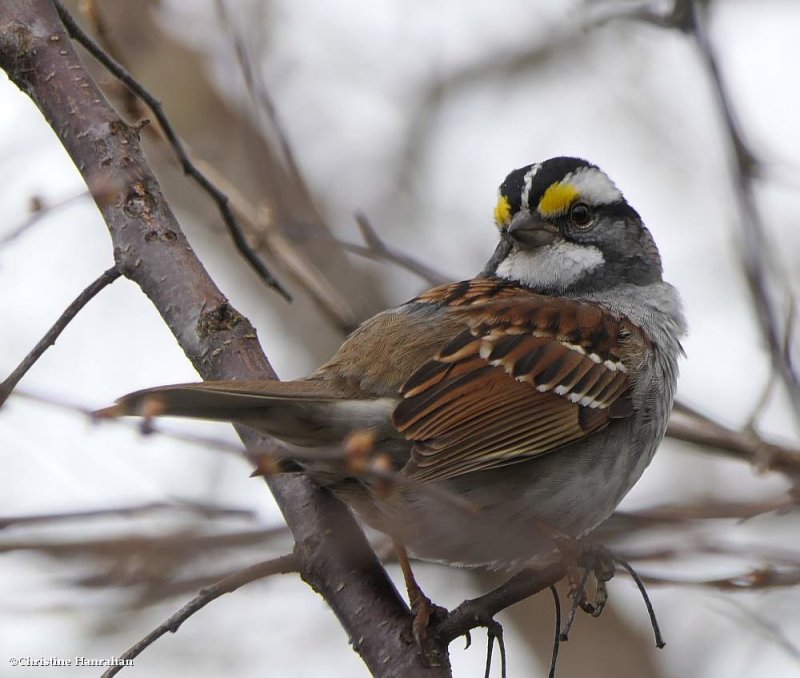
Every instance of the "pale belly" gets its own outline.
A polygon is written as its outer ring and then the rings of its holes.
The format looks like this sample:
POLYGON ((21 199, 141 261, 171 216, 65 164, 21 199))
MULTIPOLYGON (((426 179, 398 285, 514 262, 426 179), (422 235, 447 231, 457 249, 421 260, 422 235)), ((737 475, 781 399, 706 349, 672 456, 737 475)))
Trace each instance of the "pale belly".
POLYGON ((624 429, 634 424, 621 422, 596 436, 591 444, 582 443, 559 450, 539 459, 485 472, 468 474, 447 482, 443 487, 474 505, 475 512, 468 511, 434 493, 416 489, 374 495, 371 502, 363 492, 358 499, 348 492, 345 498, 368 524, 399 539, 416 558, 463 566, 484 566, 492 569, 513 570, 525 567, 554 549, 554 542, 547 534, 550 528, 572 537, 581 537, 607 518, 638 479, 649 462, 655 447, 635 444, 641 451, 623 445, 622 440, 630 440, 624 429))

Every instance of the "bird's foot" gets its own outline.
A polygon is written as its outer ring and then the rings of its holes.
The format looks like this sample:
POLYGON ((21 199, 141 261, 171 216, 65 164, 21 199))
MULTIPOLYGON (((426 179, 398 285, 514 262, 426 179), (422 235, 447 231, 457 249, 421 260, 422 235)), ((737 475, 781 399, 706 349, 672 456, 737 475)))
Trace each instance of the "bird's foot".
POLYGON ((606 583, 615 575, 615 560, 610 551, 603 546, 582 543, 578 540, 573 540, 569 550, 565 552, 558 546, 567 565, 567 575, 569 583, 569 595, 574 601, 560 633, 560 640, 567 640, 578 608, 595 617, 600 616, 607 602, 608 596, 606 583), (594 580, 594 595, 589 600, 589 580, 591 576, 594 580))
POLYGON ((434 604, 423 592, 417 583, 411 568, 407 552, 400 542, 393 540, 394 547, 405 580, 412 617, 411 631, 413 639, 417 646, 422 656, 429 666, 438 666, 440 662, 439 655, 439 650, 428 634, 428 629, 444 619, 447 615, 447 610, 434 604))
POLYGON ((583 595, 580 605, 583 610, 595 617, 599 617, 604 608, 608 598, 606 583, 613 578, 615 571, 615 558, 608 549, 599 545, 590 544, 584 546, 579 556, 579 566, 593 575, 595 582, 594 600, 590 603, 583 595))
POLYGON ((573 600, 573 604, 560 635, 562 641, 567 639, 578 607, 595 617, 601 614, 606 604, 608 596, 606 584, 615 574, 615 558, 608 549, 599 545, 586 543, 561 531, 548 524, 542 522, 537 524, 537 529, 551 540, 558 551, 565 566, 567 579, 569 583, 569 595, 573 600), (588 599, 587 590, 590 576, 594 578, 594 595, 592 601, 588 599))
POLYGON ((410 606, 412 614, 411 630, 413 639, 423 657, 430 666, 435 666, 439 664, 439 648, 434 644, 429 636, 428 630, 447 616, 447 610, 435 604, 417 587, 412 597, 410 590, 410 606))

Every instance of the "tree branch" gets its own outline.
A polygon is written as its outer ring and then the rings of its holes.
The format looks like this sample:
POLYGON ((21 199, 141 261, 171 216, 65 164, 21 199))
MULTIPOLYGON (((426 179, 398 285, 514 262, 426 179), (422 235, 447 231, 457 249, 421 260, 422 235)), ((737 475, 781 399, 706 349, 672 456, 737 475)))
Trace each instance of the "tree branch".
POLYGON ((757 468, 780 472, 786 475, 796 486, 800 486, 800 450, 763 439, 751 431, 736 431, 712 420, 686 405, 682 403, 676 403, 668 425, 667 435, 674 439, 699 445, 701 450, 715 454, 719 454, 748 462, 757 468))
POLYGON ((561 580, 567 571, 564 563, 560 561, 535 570, 525 570, 514 576, 501 586, 475 599, 466 600, 448 614, 443 621, 436 626, 434 632, 448 643, 478 626, 488 626, 498 612, 537 593, 561 580))
MULTIPOLYGON (((195 255, 164 198, 158 183, 142 154, 137 133, 113 111, 79 59, 49 0, 5 0, 0 6, 0 64, 13 82, 34 100, 82 174, 108 226, 119 271, 137 283, 154 305, 203 379, 276 378, 259 345, 253 326, 228 303, 195 255)), ((440 668, 427 668, 402 637, 409 624, 408 611, 361 532, 344 506, 302 474, 266 479, 296 539, 296 553, 302 578, 324 597, 352 639, 354 647, 375 676, 449 676, 446 650, 440 668)), ((251 430, 238 429, 246 446, 267 450, 273 442, 251 430)))

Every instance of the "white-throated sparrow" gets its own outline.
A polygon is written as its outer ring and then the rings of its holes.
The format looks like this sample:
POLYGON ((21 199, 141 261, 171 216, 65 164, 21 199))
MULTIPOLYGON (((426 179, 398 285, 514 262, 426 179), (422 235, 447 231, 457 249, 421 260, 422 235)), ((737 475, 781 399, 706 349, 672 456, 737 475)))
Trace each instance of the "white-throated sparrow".
POLYGON ((294 446, 338 447, 352 430, 372 430, 376 448, 388 454, 397 472, 417 481, 397 486, 390 492, 376 491, 369 482, 309 462, 308 471, 350 505, 369 524, 392 536, 418 557, 454 564, 510 569, 523 566, 553 544, 536 529, 541 523, 578 538, 607 518, 646 468, 663 437, 673 400, 684 321, 677 291, 662 279, 661 257, 649 232, 610 179, 598 167, 578 158, 559 157, 513 171, 502 183, 495 213, 501 240, 484 270, 474 279, 440 286, 364 322, 342 345, 333 358, 308 377, 297 381, 211 382, 160 387, 126 395, 100 414, 112 416, 156 411, 160 414, 232 421, 264 431, 294 446), (459 510, 439 494, 419 490, 424 483, 438 484, 478 508, 474 514, 459 510))

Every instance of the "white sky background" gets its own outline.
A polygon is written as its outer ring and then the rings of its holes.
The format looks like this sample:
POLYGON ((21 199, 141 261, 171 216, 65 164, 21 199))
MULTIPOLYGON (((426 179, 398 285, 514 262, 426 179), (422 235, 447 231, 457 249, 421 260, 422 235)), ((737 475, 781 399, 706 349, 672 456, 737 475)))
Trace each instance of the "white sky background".
MULTIPOLYGON (((661 249, 667 277, 683 294, 691 327, 679 396, 732 425, 746 421, 769 372, 731 240, 737 213, 727 175, 725 142, 707 80, 692 46, 677 33, 625 23, 594 31, 543 68, 466 90, 442 107, 403 200, 398 199, 395 170, 422 83, 488 56, 518 50, 568 26, 586 13, 578 3, 544 1, 410 3, 357 0, 335 3, 279 0, 259 27, 257 2, 231 2, 254 40, 267 39, 263 72, 304 171, 342 236, 356 241, 352 212, 363 208, 388 242, 459 278, 473 276, 493 250, 495 234, 491 219, 496 187, 510 169, 555 155, 583 155, 607 171, 642 215, 661 249)), ((0 414, 0 516, 73 510, 175 498, 218 502, 256 511, 258 519, 244 527, 275 524, 278 515, 261 482, 249 480, 245 463, 109 426, 94 430, 79 418, 13 398, 0 414)), ((767 169, 758 195, 767 226, 788 269, 796 272, 800 254, 797 215, 800 204, 800 100, 796 73, 800 58, 800 2, 719 0, 712 15, 711 35, 745 132, 767 169)), ((172 676, 189 666, 196 676, 366 675, 333 616, 305 585, 288 576, 218 601, 146 652, 127 676, 172 676)), ((91 303, 20 385, 95 408, 134 388, 197 378, 158 316, 133 284, 121 280, 91 303)), ((15 552, 0 558, 0 662, 8 656, 117 655, 182 603, 176 600, 121 619, 115 613, 125 594, 72 589, 78 565, 15 552)), ((0 253, 0 375, 11 371, 76 294, 113 262, 109 239, 95 208, 83 201, 53 213, 0 253)), ((657 655, 668 676, 797 676, 799 662, 739 618, 736 610, 715 594, 670 588, 651 591, 668 647, 657 655)), ((81 178, 32 104, 0 75, 0 238, 24 220, 31 194, 56 200, 82 191, 81 178)), ((631 509, 697 495, 739 499, 774 495, 785 485, 777 478, 758 479, 744 466, 690 455, 668 443, 623 506, 631 509)), ((198 252, 226 294, 257 326, 268 354, 282 378, 299 377, 315 367, 292 341, 269 331, 278 301, 268 292, 238 289, 211 237, 185 223, 198 252)), ((209 44, 221 82, 241 96, 210 2, 168 1, 162 19, 193 44, 209 44)), ((742 596, 741 603, 778 623, 789 638, 800 639, 797 590, 742 596)), ((463 573, 419 567, 423 587, 437 602, 450 606, 475 593, 463 573)), ((76 538, 125 530, 156 533, 164 527, 155 519, 63 527, 54 534, 76 538)), ((633 625, 646 625, 643 607, 628 581, 611 584, 611 600, 633 625)), ((483 642, 467 652, 452 645, 455 676, 482 676, 483 642)), ((785 405, 776 397, 763 421, 765 433, 796 438, 785 405)), ((420 290, 417 280, 386 268, 398 303, 420 290)), ((511 676, 529 675, 538 664, 516 648, 510 633, 511 676)), ((758 538, 760 522, 731 533, 738 539, 758 538)), ((780 547, 798 545, 787 521, 780 547)), ((0 675, 35 675, 35 671, 1 666, 0 675)), ((215 435, 235 439, 225 426, 202 426, 215 435)), ((70 676, 97 675, 97 670, 72 669, 70 676)), ((0 536, 9 540, 24 533, 7 529, 0 536)), ((561 651, 579 651, 579 636, 561 651)), ((686 577, 710 573, 700 567, 686 577)))

